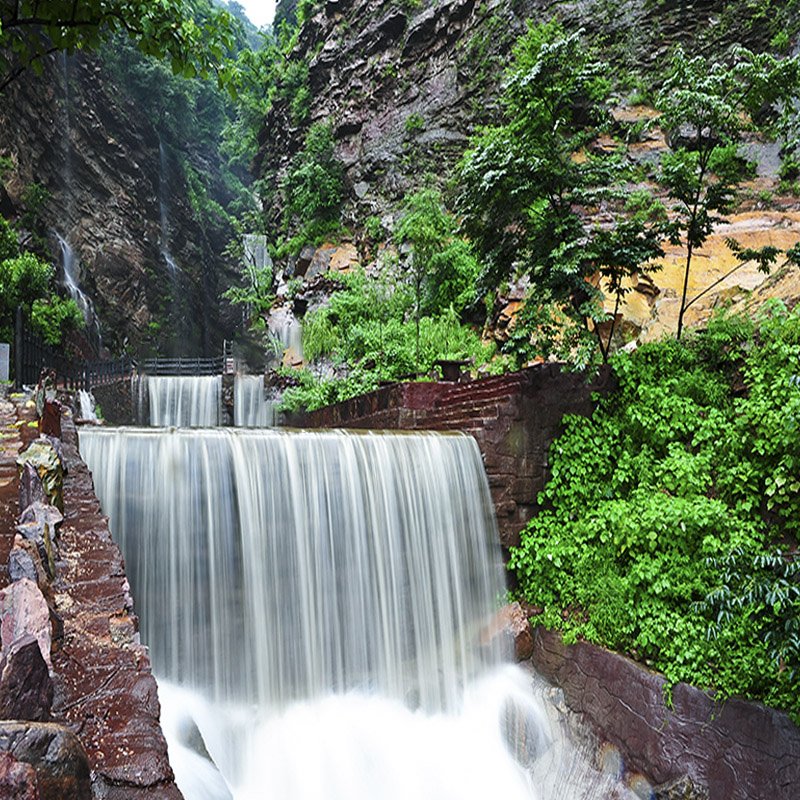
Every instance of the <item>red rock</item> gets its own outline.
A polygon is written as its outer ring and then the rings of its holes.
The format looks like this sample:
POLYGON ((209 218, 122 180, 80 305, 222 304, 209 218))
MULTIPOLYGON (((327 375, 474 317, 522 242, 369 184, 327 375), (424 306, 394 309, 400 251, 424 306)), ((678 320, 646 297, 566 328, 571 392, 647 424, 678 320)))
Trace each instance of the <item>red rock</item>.
POLYGON ((0 591, 0 642, 3 652, 10 648, 27 633, 32 635, 37 641, 44 661, 50 668, 51 664, 51 643, 50 613, 45 599, 41 591, 33 581, 24 578, 0 591))
POLYGON ((36 773, 30 765, 18 761, 8 752, 0 751, 0 796, 5 800, 41 800, 36 773))
POLYGON ((36 639, 31 634, 26 634, 14 642, 10 647, 4 648, 0 662, 0 719, 44 721, 49 720, 53 697, 53 683, 36 639))
POLYGON ((533 652, 533 635, 526 615, 518 602, 514 602, 498 611, 484 631, 482 637, 483 643, 488 643, 499 638, 504 651, 513 652, 515 660, 520 661, 529 659, 533 652))
POLYGON ((68 729, 59 724, 38 722, 1 721, 0 726, 0 750, 5 750, 19 761, 30 765, 34 769, 38 784, 40 800, 91 800, 92 796, 89 768, 85 752, 77 736, 68 729))

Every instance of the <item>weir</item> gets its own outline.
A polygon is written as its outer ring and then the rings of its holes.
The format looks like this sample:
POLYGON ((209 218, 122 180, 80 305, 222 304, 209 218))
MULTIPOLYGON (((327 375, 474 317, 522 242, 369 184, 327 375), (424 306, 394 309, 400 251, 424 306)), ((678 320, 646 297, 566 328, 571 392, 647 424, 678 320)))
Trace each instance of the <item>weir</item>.
POLYGON ((164 376, 142 375, 133 381, 132 388, 137 419, 140 423, 155 426, 209 427, 219 425, 221 420, 222 390, 222 379, 220 375, 200 376, 164 376))
POLYGON ((531 697, 530 678, 503 664, 485 629, 505 588, 491 500, 475 440, 461 434, 405 434, 260 430, 86 429, 80 432, 81 451, 94 476, 97 492, 125 558, 142 630, 159 683, 173 769, 187 800, 270 797, 291 800, 365 800, 369 798, 510 799, 596 796, 580 778, 580 793, 567 788, 577 773, 561 774, 541 700, 531 697), (185 743, 196 724, 230 791, 210 764, 185 743))
POLYGON ((234 425, 238 427, 275 427, 275 412, 274 403, 265 399, 264 384, 263 376, 237 375, 234 384, 234 425))

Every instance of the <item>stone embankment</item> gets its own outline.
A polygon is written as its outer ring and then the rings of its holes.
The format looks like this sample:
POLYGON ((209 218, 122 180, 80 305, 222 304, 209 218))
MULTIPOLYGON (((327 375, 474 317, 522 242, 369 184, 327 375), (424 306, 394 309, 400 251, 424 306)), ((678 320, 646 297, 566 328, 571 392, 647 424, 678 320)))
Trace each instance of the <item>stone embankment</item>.
POLYGON ((18 397, 0 399, 0 558, 9 566, 0 568, 0 670, 0 797, 78 800, 99 797, 115 800, 147 798, 178 800, 181 796, 173 779, 160 726, 157 690, 145 648, 139 643, 138 626, 120 552, 114 543, 94 492, 91 476, 78 454, 76 430, 69 412, 53 401, 49 409, 58 411, 44 431, 52 435, 36 438, 40 425, 32 402, 18 397))
POLYGON ((515 373, 468 382, 400 383, 315 411, 293 421, 306 427, 329 427, 416 430, 460 430, 473 435, 481 450, 498 521, 501 545, 506 548, 519 544, 519 532, 538 510, 538 493, 543 490, 548 477, 547 460, 550 446, 560 432, 563 414, 590 414, 592 409, 592 392, 606 392, 610 387, 609 372, 603 371, 590 384, 579 374, 562 371, 556 364, 542 364, 515 373))
POLYGON ((669 688, 664 677, 620 655, 582 641, 567 647, 558 633, 539 627, 532 629, 521 607, 515 603, 500 612, 499 621, 517 660, 529 665, 557 687, 576 739, 593 743, 594 767, 624 781, 639 797, 667 800, 793 800, 800 785, 800 729, 786 715, 757 703, 731 699, 719 704, 699 688, 681 683, 669 688))

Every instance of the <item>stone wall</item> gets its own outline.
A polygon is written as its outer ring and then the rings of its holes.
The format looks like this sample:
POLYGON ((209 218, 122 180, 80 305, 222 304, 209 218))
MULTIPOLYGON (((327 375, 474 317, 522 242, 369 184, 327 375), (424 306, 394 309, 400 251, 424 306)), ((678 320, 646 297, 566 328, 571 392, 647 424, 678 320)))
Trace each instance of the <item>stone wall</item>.
POLYGON ((562 689, 567 706, 598 732, 601 739, 619 749, 626 774, 644 773, 654 785, 694 786, 691 794, 656 793, 656 797, 705 797, 729 800, 789 800, 797 797, 800 790, 800 729, 784 714, 759 704, 732 699, 718 705, 703 690, 679 682, 668 694, 666 678, 622 656, 582 641, 566 647, 557 632, 535 629, 532 663, 539 673, 562 689))
POLYGON ((465 383, 451 382, 395 384, 310 413, 291 422, 313 428, 332 427, 413 430, 460 430, 473 435, 481 449, 497 516, 501 543, 505 549, 519 543, 519 532, 538 510, 537 496, 548 479, 547 459, 550 446, 559 433, 564 414, 589 414, 592 409, 592 392, 608 392, 612 380, 607 369, 589 384, 582 375, 563 371, 557 365, 542 364, 508 375, 487 378, 465 383))

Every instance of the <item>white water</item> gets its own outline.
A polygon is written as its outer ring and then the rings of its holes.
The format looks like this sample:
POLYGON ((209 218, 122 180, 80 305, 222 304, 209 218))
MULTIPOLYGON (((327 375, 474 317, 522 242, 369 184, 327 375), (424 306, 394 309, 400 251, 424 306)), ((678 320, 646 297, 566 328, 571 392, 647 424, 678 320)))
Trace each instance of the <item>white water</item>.
POLYGON ((221 417, 221 397, 222 383, 221 376, 157 376, 141 375, 132 384, 132 389, 137 408, 137 418, 154 426, 206 427, 219 425, 221 417), (147 421, 143 419, 144 398, 146 394, 149 405, 149 417, 147 421))
POLYGON ((530 693, 530 677, 501 663, 498 652, 479 639, 504 584, 491 500, 477 447, 473 439, 458 435, 232 430, 93 429, 80 431, 80 449, 94 475, 97 492, 125 558, 142 629, 159 682, 173 765, 186 800, 372 800, 461 800, 610 797, 583 778, 575 780, 574 757, 563 758, 548 721, 547 703, 530 693), (195 724, 225 781, 191 741, 195 724), (516 760, 503 732, 519 731, 512 736, 516 760))
POLYGON ((98 419, 95 409, 95 400, 91 392, 84 390, 78 390, 78 419, 92 421, 96 422, 98 419))
POLYGON ((263 376, 236 375, 234 385, 234 425, 238 427, 275 427, 275 404, 265 399, 263 376))

